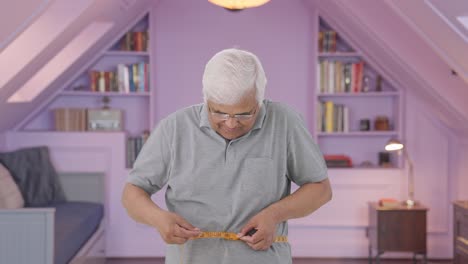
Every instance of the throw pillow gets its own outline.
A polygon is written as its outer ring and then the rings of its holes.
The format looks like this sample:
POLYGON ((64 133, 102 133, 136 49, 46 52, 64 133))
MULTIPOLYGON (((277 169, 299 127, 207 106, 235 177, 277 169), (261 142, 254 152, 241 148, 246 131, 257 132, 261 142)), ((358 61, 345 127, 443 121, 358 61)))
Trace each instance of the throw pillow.
POLYGON ((50 159, 48 147, 44 146, 40 147, 32 147, 20 149, 10 152, 0 153, 0 162, 4 164, 17 184, 24 198, 26 207, 37 207, 46 206, 53 202, 62 202, 66 201, 65 195, 60 180, 54 167, 50 159))
POLYGON ((0 163, 0 209, 15 209, 24 207, 24 200, 21 194, 19 189, 8 170, 0 163))

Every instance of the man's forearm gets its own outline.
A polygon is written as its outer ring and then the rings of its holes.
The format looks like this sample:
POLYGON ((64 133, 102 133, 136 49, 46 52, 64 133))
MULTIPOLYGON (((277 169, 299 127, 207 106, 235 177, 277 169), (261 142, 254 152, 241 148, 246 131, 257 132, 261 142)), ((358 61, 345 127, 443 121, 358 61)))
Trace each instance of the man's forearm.
POLYGON ((273 204, 266 208, 265 210, 272 214, 277 223, 285 221, 289 219, 298 218, 306 216, 313 212, 327 202, 331 200, 332 194, 330 184, 328 179, 325 180, 317 183, 308 183, 303 185, 292 194, 273 204))
POLYGON ((122 197, 122 203, 125 208, 130 216, 136 221, 145 224, 153 226, 155 225, 156 215, 153 213, 161 210, 151 199, 150 197, 144 190, 129 183, 127 183, 124 189, 122 197))

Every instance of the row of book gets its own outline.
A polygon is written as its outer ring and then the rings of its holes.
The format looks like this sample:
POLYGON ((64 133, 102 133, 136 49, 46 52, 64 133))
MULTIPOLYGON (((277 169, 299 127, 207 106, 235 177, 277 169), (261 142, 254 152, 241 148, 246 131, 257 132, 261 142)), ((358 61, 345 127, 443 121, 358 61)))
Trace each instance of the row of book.
POLYGON ((57 108, 52 110, 53 111, 55 131, 86 131, 88 126, 87 119, 87 108, 57 108))
POLYGON ((126 167, 128 168, 132 168, 135 161, 138 155, 149 136, 149 131, 145 130, 141 135, 134 137, 128 137, 127 140, 126 157, 126 167))
POLYGON ((123 51, 147 51, 148 49, 149 37, 148 31, 132 31, 128 32, 120 39, 119 44, 119 49, 123 51))
POLYGON ((364 61, 354 62, 355 63, 329 60, 320 60, 317 66, 317 83, 318 93, 352 93, 367 92, 369 88, 367 83, 364 83, 364 61))
POLYGON ((320 31, 319 34, 318 42, 319 52, 336 52, 337 48, 337 32, 335 31, 329 30, 327 31, 320 31))
POLYGON ((337 104, 331 101, 319 101, 317 108, 317 130, 320 132, 349 132, 349 108, 342 104, 337 104))
POLYGON ((121 92, 125 93, 136 92, 149 92, 149 64, 147 63, 142 62, 128 65, 124 64, 118 64, 116 71, 99 71, 93 70, 89 72, 90 86, 90 90, 93 92, 121 92))

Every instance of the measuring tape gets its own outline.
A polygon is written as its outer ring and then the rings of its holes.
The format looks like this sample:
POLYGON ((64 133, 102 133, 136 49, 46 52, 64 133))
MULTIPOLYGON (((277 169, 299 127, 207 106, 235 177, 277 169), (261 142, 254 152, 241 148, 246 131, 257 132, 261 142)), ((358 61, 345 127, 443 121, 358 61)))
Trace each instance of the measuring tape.
MULTIPOLYGON (((205 238, 220 238, 228 240, 240 240, 236 233, 228 232, 201 232, 197 237, 191 238, 191 240, 205 238)), ((272 242, 277 243, 281 242, 283 243, 288 242, 288 237, 286 236, 277 236, 272 242)), ((184 262, 184 245, 186 244, 182 244, 181 246, 180 244, 180 262, 178 263, 183 264, 184 262)))
MULTIPOLYGON (((191 239, 191 240, 207 238, 220 238, 222 239, 235 241, 236 240, 240 240, 236 233, 230 232, 218 232, 214 231, 210 232, 204 231, 206 232, 201 232, 199 236, 192 238, 191 239)), ((273 239, 275 243, 282 242, 288 242, 288 240, 286 236, 277 236, 273 239)), ((180 264, 184 264, 184 245, 186 244, 182 244, 181 246, 180 244, 180 264)))
MULTIPOLYGON (((202 233, 198 236, 191 239, 211 238, 220 238, 228 240, 240 240, 236 233, 230 232, 200 232, 202 233)), ((287 237, 285 236, 278 236, 274 238, 274 242, 288 242, 287 237)))

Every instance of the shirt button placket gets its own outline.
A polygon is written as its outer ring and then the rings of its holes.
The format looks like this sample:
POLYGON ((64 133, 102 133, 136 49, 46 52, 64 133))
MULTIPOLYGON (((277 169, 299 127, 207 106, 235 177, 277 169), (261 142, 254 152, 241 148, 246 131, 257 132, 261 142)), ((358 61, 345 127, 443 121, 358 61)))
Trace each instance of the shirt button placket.
POLYGON ((233 151, 233 144, 232 146, 233 141, 231 141, 226 144, 225 155, 225 162, 228 163, 228 160, 232 159, 233 151))

